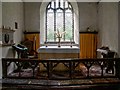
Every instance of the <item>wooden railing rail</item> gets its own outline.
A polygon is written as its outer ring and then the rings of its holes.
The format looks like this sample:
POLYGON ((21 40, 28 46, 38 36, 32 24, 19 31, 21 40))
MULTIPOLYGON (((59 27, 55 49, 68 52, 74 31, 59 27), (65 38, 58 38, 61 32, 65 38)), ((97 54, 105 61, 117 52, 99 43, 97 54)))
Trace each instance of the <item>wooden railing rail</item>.
POLYGON ((2 58, 2 64, 3 78, 35 78, 39 79, 44 77, 46 79, 79 79, 88 78, 86 79, 93 78, 105 78, 107 77, 112 78, 116 77, 119 78, 120 76, 120 58, 106 58, 86 59, 49 59, 45 60, 33 59, 21 58, 23 59, 11 58, 2 58), (57 65, 61 64, 65 67, 68 68, 64 71, 56 71, 56 67, 62 68, 57 65), (8 69, 9 69, 12 63, 16 66, 16 69, 12 72, 14 73, 8 73, 8 69), (44 67, 44 71, 43 69, 40 69, 44 67), (57 75, 59 76, 54 76, 57 75), (28 71, 25 71, 26 70, 28 71))

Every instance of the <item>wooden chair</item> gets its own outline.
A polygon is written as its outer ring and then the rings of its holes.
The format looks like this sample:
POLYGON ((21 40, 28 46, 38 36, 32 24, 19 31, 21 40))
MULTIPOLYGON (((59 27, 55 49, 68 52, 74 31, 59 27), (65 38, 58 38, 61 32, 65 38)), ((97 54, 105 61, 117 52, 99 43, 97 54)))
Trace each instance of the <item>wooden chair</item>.
POLYGON ((31 41, 27 39, 23 41, 20 43, 28 48, 28 58, 37 58, 37 54, 39 54, 33 49, 34 45, 33 41, 31 41))

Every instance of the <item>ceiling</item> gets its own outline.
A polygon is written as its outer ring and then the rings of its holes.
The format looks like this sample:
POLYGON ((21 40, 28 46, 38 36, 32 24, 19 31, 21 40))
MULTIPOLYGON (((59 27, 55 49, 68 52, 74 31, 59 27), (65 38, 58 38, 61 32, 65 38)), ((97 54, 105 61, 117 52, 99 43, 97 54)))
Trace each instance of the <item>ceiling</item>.
MULTIPOLYGON (((67 1, 74 2, 119 2, 120 0, 69 0, 67 1)), ((0 0, 0 1, 5 2, 48 2, 52 0, 0 0)))

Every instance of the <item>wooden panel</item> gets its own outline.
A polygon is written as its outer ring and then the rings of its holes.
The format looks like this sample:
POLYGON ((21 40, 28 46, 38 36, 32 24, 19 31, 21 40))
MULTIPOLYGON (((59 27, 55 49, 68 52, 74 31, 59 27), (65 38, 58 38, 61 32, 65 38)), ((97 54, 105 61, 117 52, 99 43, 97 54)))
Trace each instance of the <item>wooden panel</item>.
POLYGON ((80 33, 80 58, 96 58, 97 54, 96 56, 97 42, 97 33, 80 33))
POLYGON ((27 39, 31 41, 33 41, 34 46, 33 50, 36 50, 37 52, 37 50, 40 46, 40 38, 39 33, 34 33, 36 34, 32 33, 34 34, 29 33, 31 34, 25 34, 25 39, 27 39))
POLYGON ((37 49, 36 50, 40 47, 40 38, 39 34, 35 34, 36 38, 36 47, 33 47, 37 49))

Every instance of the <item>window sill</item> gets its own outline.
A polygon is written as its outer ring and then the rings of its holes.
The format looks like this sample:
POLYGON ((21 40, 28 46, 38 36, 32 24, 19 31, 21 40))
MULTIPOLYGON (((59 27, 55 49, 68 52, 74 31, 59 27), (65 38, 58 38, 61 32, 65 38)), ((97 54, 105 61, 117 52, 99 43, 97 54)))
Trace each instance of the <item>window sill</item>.
MULTIPOLYGON (((62 43, 59 45, 63 46, 67 46, 72 47, 70 46, 75 46, 79 47, 79 44, 71 43, 73 44, 68 43, 70 44, 65 43, 67 44, 64 43, 63 45, 62 43)), ((41 44, 40 46, 58 46, 58 44, 56 43, 49 43, 45 44, 41 44)))

